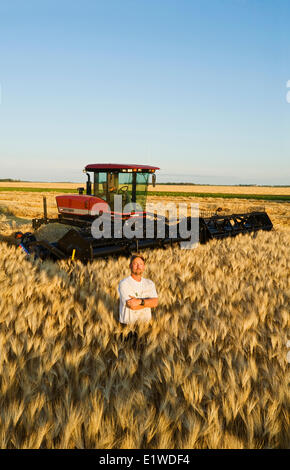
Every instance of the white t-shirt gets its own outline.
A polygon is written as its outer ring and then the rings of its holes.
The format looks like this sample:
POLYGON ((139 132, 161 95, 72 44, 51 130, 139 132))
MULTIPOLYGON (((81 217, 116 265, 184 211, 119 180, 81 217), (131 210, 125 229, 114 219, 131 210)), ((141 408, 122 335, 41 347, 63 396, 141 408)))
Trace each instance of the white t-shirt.
POLYGON ((139 320, 144 321, 149 321, 151 318, 151 308, 147 307, 139 310, 132 310, 126 306, 126 301, 130 299, 130 296, 138 298, 158 298, 154 282, 148 279, 142 278, 140 282, 133 279, 131 275, 119 282, 118 291, 120 296, 119 317, 119 321, 124 324, 133 323, 139 320))

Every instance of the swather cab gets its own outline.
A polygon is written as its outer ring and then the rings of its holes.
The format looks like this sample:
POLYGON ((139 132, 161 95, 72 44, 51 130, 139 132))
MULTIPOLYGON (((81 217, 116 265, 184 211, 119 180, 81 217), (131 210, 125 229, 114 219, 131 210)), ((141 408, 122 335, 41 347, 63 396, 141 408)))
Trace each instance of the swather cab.
POLYGON ((114 208, 114 195, 122 195, 122 210, 127 203, 137 203, 145 213, 147 192, 150 174, 152 176, 153 184, 155 184, 155 171, 160 168, 156 167, 143 165, 117 164, 90 164, 85 167, 84 171, 87 175, 88 179, 86 185, 86 195, 83 194, 84 188, 79 188, 79 195, 70 194, 57 196, 56 200, 60 218, 67 217, 80 217, 89 218, 94 216, 94 212, 93 208, 95 204, 105 202, 110 206, 110 211, 113 217, 115 215, 114 208), (90 172, 93 176, 92 180, 90 172))

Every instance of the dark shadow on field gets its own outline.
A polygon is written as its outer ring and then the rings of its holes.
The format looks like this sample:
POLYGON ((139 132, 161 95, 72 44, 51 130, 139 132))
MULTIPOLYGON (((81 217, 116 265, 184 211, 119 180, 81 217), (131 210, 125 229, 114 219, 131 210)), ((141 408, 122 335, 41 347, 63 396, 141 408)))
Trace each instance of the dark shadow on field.
MULTIPOLYGON (((3 221, 6 223, 11 227, 13 226, 13 222, 14 222, 18 225, 16 226, 28 225, 28 224, 32 226, 32 219, 30 218, 27 219, 25 218, 18 217, 14 215, 7 215, 7 220, 3 221)), ((16 228, 15 231, 17 230, 16 228)))
POLYGON ((21 231, 21 227, 25 225, 31 225, 31 229, 32 227, 32 220, 31 218, 27 218, 19 217, 9 213, 10 214, 3 213, 1 214, 0 210, 0 215, 2 215, 6 217, 5 219, 0 221, 0 227, 2 223, 6 225, 8 225, 12 230, 12 234, 11 232, 10 237, 14 232, 19 231, 21 231))

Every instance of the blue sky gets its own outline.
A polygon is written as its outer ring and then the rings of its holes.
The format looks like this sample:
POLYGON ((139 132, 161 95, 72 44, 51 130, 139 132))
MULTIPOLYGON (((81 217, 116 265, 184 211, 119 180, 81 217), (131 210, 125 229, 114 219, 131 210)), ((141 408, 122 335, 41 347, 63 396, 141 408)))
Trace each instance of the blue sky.
POLYGON ((0 138, 1 178, 9 177, 42 181, 83 181, 82 170, 87 163, 107 162, 116 163, 140 163, 161 166, 158 181, 189 181, 200 183, 233 184, 247 183, 268 184, 290 184, 290 104, 286 101, 287 83, 290 78, 290 0, 144 0, 68 1, 64 0, 20 1, 0 1, 0 81, 2 93, 0 108, 0 138))

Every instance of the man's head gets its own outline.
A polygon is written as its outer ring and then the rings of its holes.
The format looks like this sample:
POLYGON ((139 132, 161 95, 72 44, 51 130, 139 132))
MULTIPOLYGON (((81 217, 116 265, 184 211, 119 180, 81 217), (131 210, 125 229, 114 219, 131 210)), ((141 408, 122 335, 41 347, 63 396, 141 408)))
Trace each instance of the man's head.
POLYGON ((138 254, 136 254, 132 256, 130 260, 130 265, 131 273, 137 275, 142 275, 144 271, 145 267, 145 261, 143 256, 138 254))

